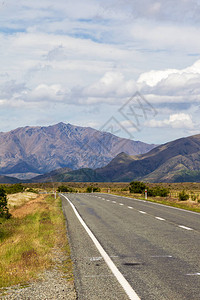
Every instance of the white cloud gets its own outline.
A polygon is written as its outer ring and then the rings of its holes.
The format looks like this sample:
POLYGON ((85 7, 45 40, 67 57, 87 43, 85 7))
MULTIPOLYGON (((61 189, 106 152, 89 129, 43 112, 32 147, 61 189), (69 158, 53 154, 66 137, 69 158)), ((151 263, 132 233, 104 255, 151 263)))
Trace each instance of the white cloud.
POLYGON ((25 100, 34 102, 37 101, 43 101, 47 102, 52 101, 56 102, 59 101, 63 101, 69 96, 70 92, 70 90, 68 89, 63 89, 61 85, 60 84, 56 84, 48 86, 49 85, 44 84, 40 84, 34 89, 28 93, 27 91, 25 94, 25 100))
POLYGON ((168 80, 167 84, 172 85, 178 83, 178 85, 182 85, 186 83, 188 81, 194 78, 198 78, 199 80, 198 76, 200 75, 200 60, 198 60, 191 66, 184 69, 175 69, 157 70, 159 71, 154 70, 141 74, 137 82, 143 84, 141 83, 146 84, 151 87, 154 87, 161 82, 165 82, 165 80, 168 80))
POLYGON ((137 91, 137 89, 136 84, 134 80, 128 80, 126 81, 122 73, 118 72, 106 72, 102 78, 100 80, 89 86, 83 90, 83 94, 86 96, 107 97, 113 96, 113 98, 126 97, 131 95, 137 91))
POLYGON ((190 115, 183 113, 177 113, 179 114, 174 114, 170 115, 168 119, 161 120, 157 120, 153 119, 147 122, 146 121, 146 126, 152 127, 153 128, 157 127, 160 128, 169 127, 175 129, 193 129, 195 124, 193 122, 190 115))
POLYGON ((160 121, 152 121, 158 127, 167 126, 171 128, 177 128, 181 122, 181 113, 187 128, 192 128, 193 121, 193 112, 191 108, 200 103, 200 61, 187 68, 196 59, 191 55, 198 55, 200 47, 200 15, 199 2, 195 0, 161 0, 157 1, 145 0, 104 0, 100 1, 96 0, 60 0, 53 2, 49 0, 21 1, 6 0, 1 8, 0 33, 0 41, 2 48, 0 59, 0 97, 1 115, 5 116, 4 109, 10 112, 5 115, 17 123, 19 119, 17 115, 13 118, 14 113, 19 114, 21 108, 25 115, 20 114, 20 126, 23 119, 25 124, 37 115, 38 122, 48 114, 47 120, 55 119, 53 111, 59 111, 57 118, 65 118, 66 113, 70 123, 76 124, 77 120, 85 125, 88 121, 92 124, 101 123, 105 116, 112 115, 111 104, 120 106, 138 90, 158 109, 160 121), (78 116, 74 111, 90 108, 94 109, 101 105, 101 115, 95 114, 92 120, 88 120, 88 114, 78 116), (74 110, 68 110, 72 105, 74 110))

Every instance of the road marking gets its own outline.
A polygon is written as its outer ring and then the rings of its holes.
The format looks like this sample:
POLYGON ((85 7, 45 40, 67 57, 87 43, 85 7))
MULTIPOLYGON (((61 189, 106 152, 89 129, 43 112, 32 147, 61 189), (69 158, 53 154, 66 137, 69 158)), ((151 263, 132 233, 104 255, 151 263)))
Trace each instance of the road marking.
POLYGON ((138 211, 142 214, 147 214, 147 213, 143 211, 138 211))
POLYGON ((190 230, 190 231, 194 229, 181 225, 178 225, 178 227, 188 230, 190 230))
POLYGON ((110 269, 120 284, 123 288, 128 297, 132 300, 141 300, 128 282, 122 274, 118 269, 111 259, 107 253, 103 248, 97 239, 89 228, 83 220, 79 214, 75 207, 67 197, 63 195, 67 200, 70 204, 73 210, 79 221, 82 225, 95 245, 99 252, 110 269))
POLYGON ((123 206, 124 204, 123 203, 119 203, 119 205, 123 206))
POLYGON ((193 274, 185 274, 188 276, 200 276, 200 273, 195 273, 193 274))
POLYGON ((102 257, 94 257, 90 258, 90 261, 98 261, 102 260, 102 257))
POLYGON ((105 200, 105 198, 102 198, 102 200, 105 200))
POLYGON ((129 209, 133 209, 133 207, 129 206, 128 207, 129 209))
POLYGON ((153 258, 172 258, 172 256, 170 255, 158 255, 154 256, 150 256, 153 258))
POLYGON ((116 203, 116 201, 112 201, 112 203, 116 203))
POLYGON ((158 220, 164 221, 166 220, 160 217, 154 217, 158 220))
POLYGON ((110 202, 110 200, 105 200, 108 202, 110 202))
MULTIPOLYGON (((190 213, 198 215, 200 214, 197 212, 187 210, 175 207, 162 204, 148 201, 138 199, 129 197, 119 196, 111 194, 109 194, 110 197, 111 195, 114 196, 121 197, 125 199, 129 199, 137 201, 146 203, 146 204, 162 206, 166 208, 168 208, 182 211, 183 212, 190 213)), ((107 193, 102 193, 105 195, 109 195, 107 193)))

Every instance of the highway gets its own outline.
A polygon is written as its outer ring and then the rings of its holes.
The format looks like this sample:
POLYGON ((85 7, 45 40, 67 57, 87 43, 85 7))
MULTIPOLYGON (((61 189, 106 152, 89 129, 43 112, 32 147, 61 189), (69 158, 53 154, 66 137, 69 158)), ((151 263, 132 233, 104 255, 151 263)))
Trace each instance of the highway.
POLYGON ((68 234, 71 248, 71 254, 74 264, 75 284, 79 299, 84 300, 108 299, 113 300, 139 299, 144 300, 200 300, 200 214, 153 203, 147 201, 117 196, 109 194, 91 193, 93 194, 68 194, 61 196, 64 214, 66 218, 68 234), (103 256, 99 251, 81 222, 78 218, 77 213, 91 231, 111 261, 123 278, 116 277, 116 272, 112 270, 103 256), (125 288, 122 282, 124 277, 130 287, 125 288))

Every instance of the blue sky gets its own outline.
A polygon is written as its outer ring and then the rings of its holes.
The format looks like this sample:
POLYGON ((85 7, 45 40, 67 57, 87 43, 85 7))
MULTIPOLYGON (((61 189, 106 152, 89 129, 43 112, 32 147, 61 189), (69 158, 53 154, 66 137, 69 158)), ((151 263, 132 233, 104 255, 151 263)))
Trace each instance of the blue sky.
POLYGON ((199 119, 200 101, 200 1, 194 0, 168 0, 164 1, 134 0, 116 0, 98 1, 94 0, 74 1, 61 0, 53 1, 47 0, 39 1, 21 0, 17 1, 5 0, 0 2, 0 109, 0 131, 7 131, 22 126, 48 125, 63 122, 81 126, 90 126, 97 129, 109 130, 116 125, 120 128, 119 135, 150 143, 163 143, 181 137, 200 133, 200 123, 199 119), (138 92, 137 96, 132 97, 138 92))

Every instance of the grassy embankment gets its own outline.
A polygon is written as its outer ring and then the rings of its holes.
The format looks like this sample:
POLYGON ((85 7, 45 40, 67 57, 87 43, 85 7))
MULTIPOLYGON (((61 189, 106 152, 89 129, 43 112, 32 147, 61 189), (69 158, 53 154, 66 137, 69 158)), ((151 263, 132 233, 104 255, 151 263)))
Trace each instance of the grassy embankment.
POLYGON ((55 200, 53 196, 41 195, 30 193, 19 193, 21 194, 11 195, 8 198, 8 204, 12 215, 11 219, 2 222, 0 226, 0 288, 6 287, 18 284, 24 285, 31 280, 36 279, 38 274, 44 270, 53 266, 53 255, 56 248, 62 251, 66 254, 66 260, 62 268, 63 272, 65 269, 66 279, 73 281, 72 267, 72 263, 70 259, 70 250, 67 242, 66 235, 65 223, 61 207, 61 203, 59 198, 55 200))

